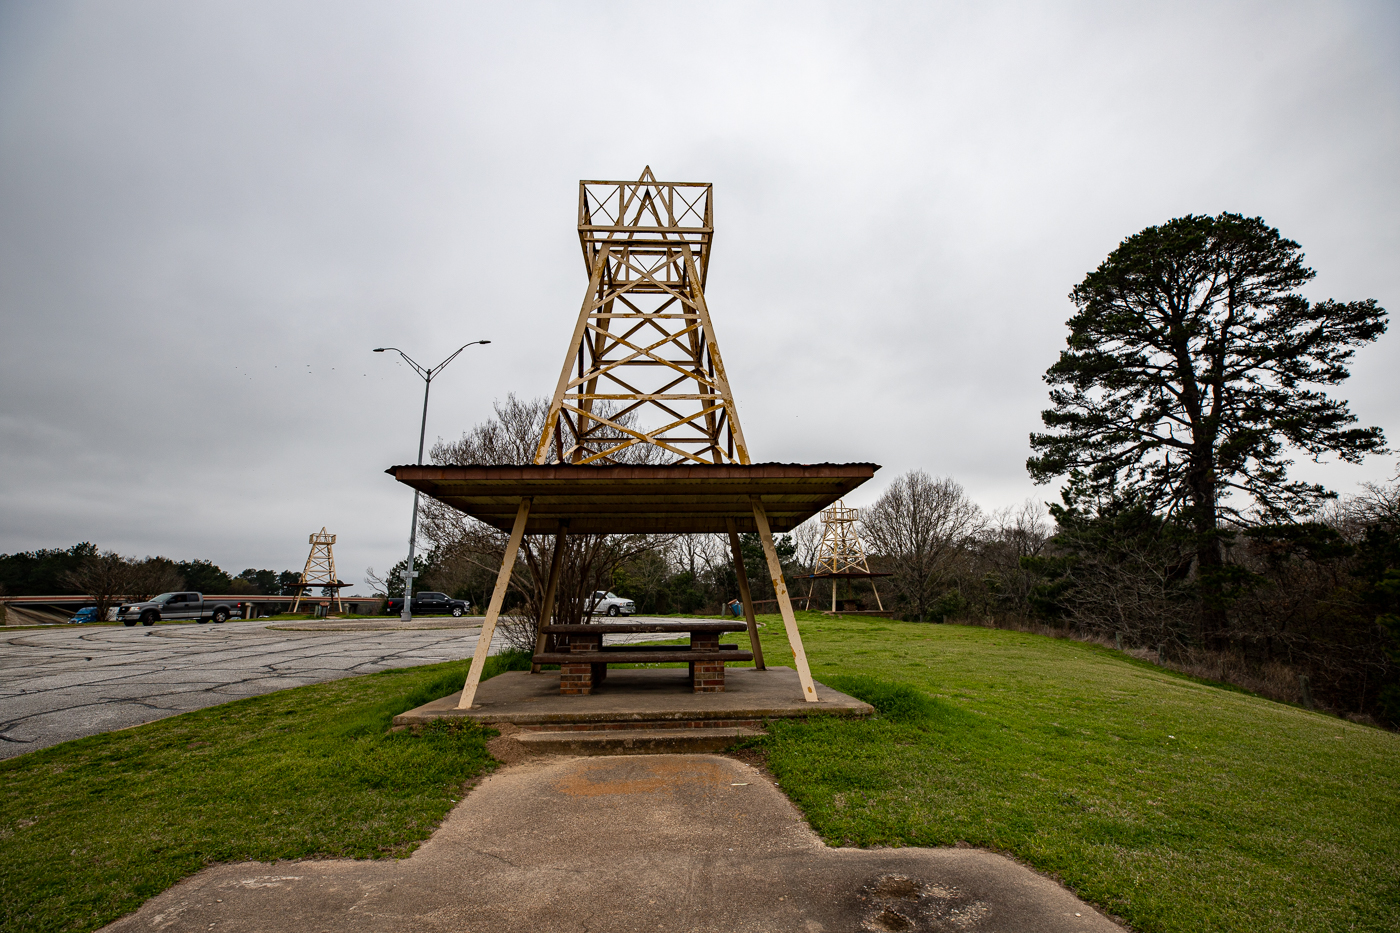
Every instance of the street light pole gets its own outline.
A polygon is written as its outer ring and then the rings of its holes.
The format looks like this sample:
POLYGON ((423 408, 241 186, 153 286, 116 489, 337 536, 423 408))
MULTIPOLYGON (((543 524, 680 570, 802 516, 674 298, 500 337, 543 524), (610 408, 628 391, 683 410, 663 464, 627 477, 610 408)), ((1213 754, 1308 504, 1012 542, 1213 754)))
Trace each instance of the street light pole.
MULTIPOLYGON (((422 465, 425 441, 427 408, 432 379, 469 346, 490 344, 490 340, 479 340, 465 344, 435 367, 423 367, 401 350, 393 347, 376 348, 373 352, 379 353, 390 351, 398 353, 425 382, 424 400, 420 428, 420 441, 418 450, 417 465, 422 465)), ((420 493, 415 487, 407 565, 404 574, 404 597, 400 620, 406 622, 411 620, 411 602, 415 573, 416 531, 420 493)))

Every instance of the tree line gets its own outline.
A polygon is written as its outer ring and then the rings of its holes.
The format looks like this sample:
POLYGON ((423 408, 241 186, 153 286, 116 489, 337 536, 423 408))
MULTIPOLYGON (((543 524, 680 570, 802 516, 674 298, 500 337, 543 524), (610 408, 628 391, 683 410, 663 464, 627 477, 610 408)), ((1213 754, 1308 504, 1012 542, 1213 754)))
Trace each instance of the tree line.
POLYGON ((95 599, 98 618, 105 618, 107 609, 125 600, 144 600, 163 592, 189 590, 224 595, 284 595, 287 587, 300 581, 300 572, 247 569, 233 576, 206 559, 177 561, 161 556, 140 558, 125 556, 110 550, 103 551, 89 541, 69 547, 0 554, 0 596, 46 596, 85 595, 95 599))

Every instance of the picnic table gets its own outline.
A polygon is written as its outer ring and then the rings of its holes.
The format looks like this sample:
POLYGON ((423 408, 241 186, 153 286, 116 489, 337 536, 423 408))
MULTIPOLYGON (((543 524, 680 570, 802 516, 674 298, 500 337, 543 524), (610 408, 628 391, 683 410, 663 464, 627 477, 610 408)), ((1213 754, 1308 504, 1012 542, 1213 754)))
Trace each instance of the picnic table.
POLYGON ((587 695, 606 678, 608 664, 687 662, 694 693, 724 692, 724 663, 753 660, 752 652, 739 650, 738 645, 720 645, 719 638, 722 633, 746 631, 746 623, 718 621, 679 621, 672 623, 601 623, 544 625, 540 632, 555 637, 555 649, 536 652, 531 660, 536 664, 559 664, 561 669, 560 691, 561 695, 587 695), (608 633, 629 634, 646 633, 665 634, 674 637, 689 634, 688 645, 645 646, 629 644, 603 645, 603 636, 608 633))

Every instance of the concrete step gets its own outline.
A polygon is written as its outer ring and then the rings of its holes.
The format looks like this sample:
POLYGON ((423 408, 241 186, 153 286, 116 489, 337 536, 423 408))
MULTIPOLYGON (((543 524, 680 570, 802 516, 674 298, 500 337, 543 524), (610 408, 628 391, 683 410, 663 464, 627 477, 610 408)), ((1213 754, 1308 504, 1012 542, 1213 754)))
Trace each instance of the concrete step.
POLYGON ((691 753, 720 751, 743 739, 764 735, 761 730, 744 727, 720 727, 716 728, 629 729, 587 730, 550 732, 540 731, 516 733, 509 737, 517 742, 523 752, 533 755, 615 755, 638 754, 691 753))

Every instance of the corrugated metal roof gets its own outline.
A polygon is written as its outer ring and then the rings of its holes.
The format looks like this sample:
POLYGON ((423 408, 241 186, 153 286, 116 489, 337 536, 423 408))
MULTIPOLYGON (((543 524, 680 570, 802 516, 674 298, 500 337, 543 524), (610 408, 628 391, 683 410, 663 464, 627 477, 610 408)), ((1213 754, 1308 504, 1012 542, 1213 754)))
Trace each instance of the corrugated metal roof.
MULTIPOLYGON (((831 462, 803 463, 772 461, 758 463, 744 464, 711 464, 677 463, 658 465, 635 465, 648 469, 669 469, 681 467, 696 469, 709 469, 716 466, 743 469, 767 467, 870 467, 875 470, 881 469, 881 465, 871 462, 853 462, 843 463, 831 462)), ((434 464, 422 464, 422 466, 495 466, 525 468, 546 467, 566 467, 576 469, 603 469, 624 466, 630 467, 634 465, 598 464, 579 465, 554 463, 540 465, 532 464, 452 464, 448 465, 434 464)), ((405 464, 388 467, 385 472, 390 475, 395 475, 395 471, 418 464, 405 464)))
POLYGON ((511 527, 522 497, 533 500, 526 533, 553 533, 566 524, 569 533, 687 533, 724 532, 732 519, 737 531, 756 531, 751 496, 759 496, 774 532, 795 527, 872 477, 879 466, 873 463, 763 464, 740 465, 547 465, 395 466, 388 471, 399 480, 448 505, 505 531, 511 527))

